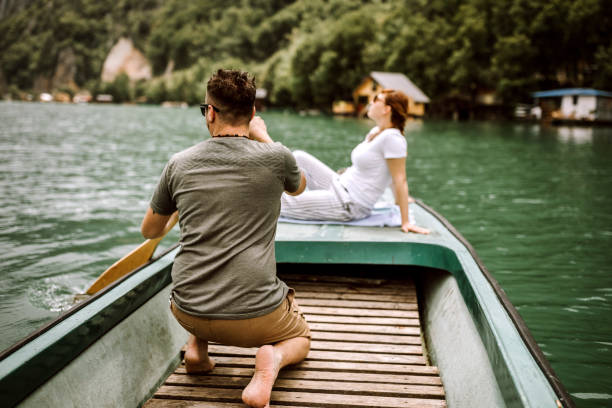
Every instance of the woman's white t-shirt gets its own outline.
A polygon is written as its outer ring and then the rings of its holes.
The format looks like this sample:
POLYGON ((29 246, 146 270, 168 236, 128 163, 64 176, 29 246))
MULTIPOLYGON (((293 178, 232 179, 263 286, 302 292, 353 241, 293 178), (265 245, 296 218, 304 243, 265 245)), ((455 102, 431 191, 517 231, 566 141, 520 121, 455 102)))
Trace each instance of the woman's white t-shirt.
POLYGON ((407 142, 402 133, 396 128, 385 129, 372 140, 368 141, 370 135, 378 132, 379 128, 374 126, 362 142, 354 148, 351 154, 352 165, 340 177, 340 182, 355 202, 360 205, 371 209, 391 183, 392 179, 386 160, 394 158, 402 158, 407 156, 407 142))

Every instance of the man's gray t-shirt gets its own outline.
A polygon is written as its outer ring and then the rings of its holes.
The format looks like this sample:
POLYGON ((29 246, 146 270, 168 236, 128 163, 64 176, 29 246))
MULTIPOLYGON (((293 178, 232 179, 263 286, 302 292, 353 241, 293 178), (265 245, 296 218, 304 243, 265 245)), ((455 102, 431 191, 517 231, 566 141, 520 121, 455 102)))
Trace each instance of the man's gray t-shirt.
POLYGON ((172 295, 176 306, 186 313, 212 319, 245 319, 268 314, 278 307, 287 295, 288 288, 276 275, 274 240, 280 208, 280 197, 284 189, 291 192, 299 188, 301 176, 293 155, 288 149, 279 143, 262 143, 239 137, 221 137, 209 139, 174 155, 166 165, 150 204, 155 213, 168 215, 179 209, 181 236, 181 249, 176 257, 172 271, 173 288, 172 295))

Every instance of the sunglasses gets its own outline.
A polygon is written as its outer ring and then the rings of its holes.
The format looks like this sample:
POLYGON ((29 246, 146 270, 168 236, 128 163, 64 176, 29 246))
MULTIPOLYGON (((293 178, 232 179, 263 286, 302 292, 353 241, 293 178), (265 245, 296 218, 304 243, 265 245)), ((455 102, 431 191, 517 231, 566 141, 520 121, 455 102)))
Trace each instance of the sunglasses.
POLYGON ((211 104, 200 104, 201 115, 206 116, 208 108, 211 107, 212 107, 215 112, 220 113, 220 110, 211 104))

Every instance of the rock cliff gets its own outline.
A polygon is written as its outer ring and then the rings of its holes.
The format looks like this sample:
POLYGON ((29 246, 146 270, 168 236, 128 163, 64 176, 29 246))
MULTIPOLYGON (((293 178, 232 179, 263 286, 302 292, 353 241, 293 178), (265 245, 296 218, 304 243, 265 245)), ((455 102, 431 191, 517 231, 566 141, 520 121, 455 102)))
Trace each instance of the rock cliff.
POLYGON ((150 63, 142 53, 134 47, 132 40, 128 38, 121 38, 111 49, 103 65, 101 79, 106 82, 112 82, 119 74, 124 73, 133 81, 143 79, 152 79, 152 69, 150 63))
POLYGON ((75 82, 75 77, 77 70, 76 59, 76 55, 71 47, 68 47, 61 50, 58 56, 58 61, 54 75, 51 82, 51 88, 56 89, 63 86, 67 86, 73 89, 78 89, 78 88, 75 82))

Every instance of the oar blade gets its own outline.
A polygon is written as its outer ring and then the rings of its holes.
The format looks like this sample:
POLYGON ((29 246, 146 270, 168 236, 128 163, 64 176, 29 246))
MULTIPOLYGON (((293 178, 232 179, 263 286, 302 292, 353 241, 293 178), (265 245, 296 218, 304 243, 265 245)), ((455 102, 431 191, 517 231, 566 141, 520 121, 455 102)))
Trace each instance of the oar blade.
POLYGON ((84 295, 93 295, 107 286, 130 272, 143 265, 151 259, 158 244, 163 238, 174 226, 178 221, 178 212, 174 212, 169 218, 161 235, 157 238, 147 240, 138 247, 123 257, 101 274, 86 292, 84 295))
POLYGON ((87 295, 92 295, 130 272, 143 265, 150 260, 161 238, 156 238, 147 240, 131 252, 116 262, 100 275, 86 292, 87 295))

